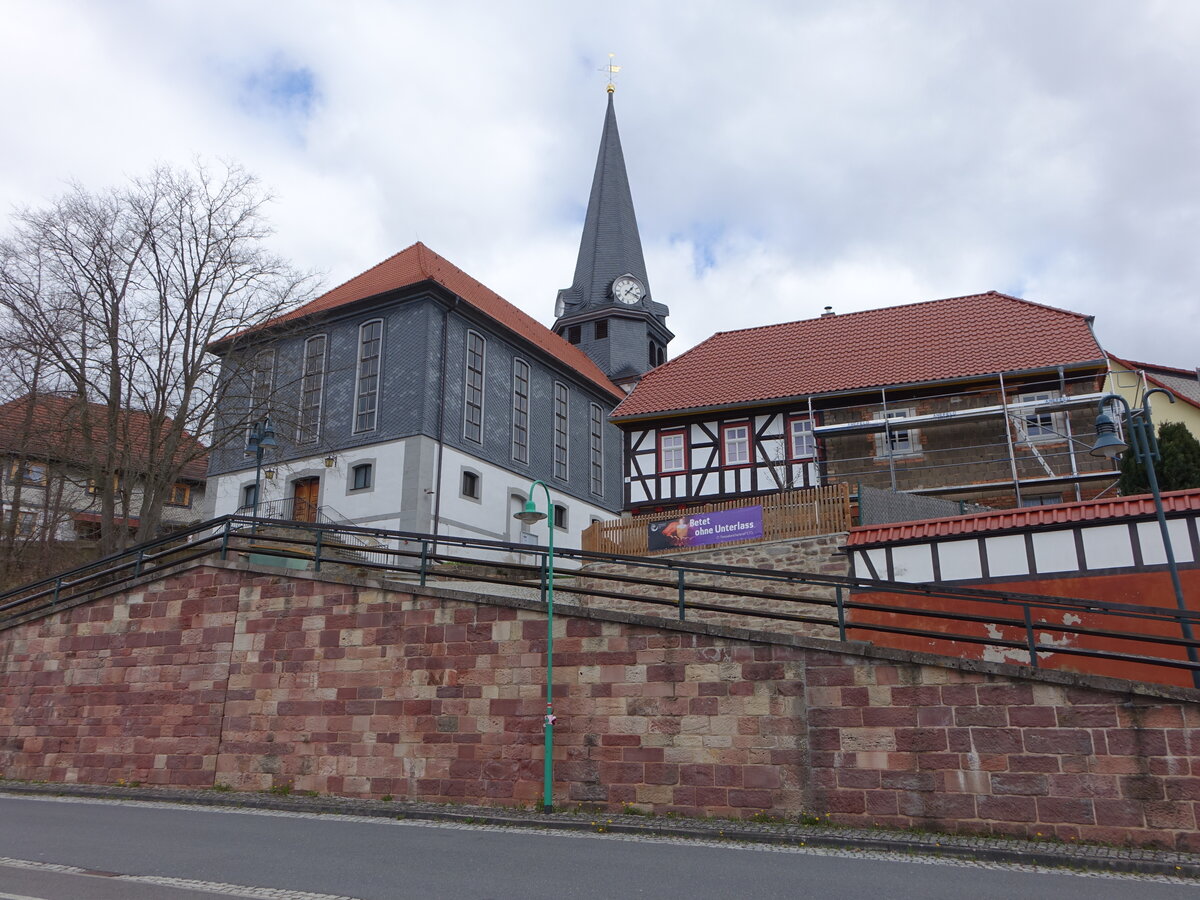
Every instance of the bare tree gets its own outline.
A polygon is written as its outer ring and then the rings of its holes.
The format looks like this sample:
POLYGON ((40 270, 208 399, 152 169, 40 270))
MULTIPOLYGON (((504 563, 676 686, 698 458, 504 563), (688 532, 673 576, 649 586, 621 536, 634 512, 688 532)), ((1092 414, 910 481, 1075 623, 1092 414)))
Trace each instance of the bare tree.
MULTIPOLYGON (((233 338, 277 316, 304 297, 311 281, 266 248, 269 227, 262 212, 269 199, 253 176, 235 164, 213 169, 198 162, 191 171, 162 167, 122 188, 96 194, 77 186, 45 208, 17 213, 12 235, 0 244, 0 310, 10 336, 40 361, 44 387, 79 399, 75 458, 89 467, 100 508, 102 554, 124 547, 130 533, 126 523, 137 516, 136 540, 148 539, 159 531, 162 507, 180 476, 208 452, 201 439, 223 441, 227 435, 213 433, 225 386, 218 380, 219 359, 206 350, 216 340, 233 338)), ((241 426, 223 421, 225 429, 241 426)))

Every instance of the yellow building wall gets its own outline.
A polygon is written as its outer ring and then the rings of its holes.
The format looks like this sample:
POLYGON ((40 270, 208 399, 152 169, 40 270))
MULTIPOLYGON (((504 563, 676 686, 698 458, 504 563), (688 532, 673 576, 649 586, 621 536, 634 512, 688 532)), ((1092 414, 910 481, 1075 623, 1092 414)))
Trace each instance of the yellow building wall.
MULTIPOLYGON (((1121 394, 1134 408, 1140 408, 1146 389, 1159 386, 1150 381, 1144 380, 1140 372, 1110 358, 1109 363, 1109 373, 1106 383, 1106 392, 1121 394)), ((1156 428, 1167 422, 1182 422, 1196 438, 1200 441, 1200 409, 1177 396, 1174 403, 1161 394, 1155 394, 1150 400, 1152 416, 1156 428)))

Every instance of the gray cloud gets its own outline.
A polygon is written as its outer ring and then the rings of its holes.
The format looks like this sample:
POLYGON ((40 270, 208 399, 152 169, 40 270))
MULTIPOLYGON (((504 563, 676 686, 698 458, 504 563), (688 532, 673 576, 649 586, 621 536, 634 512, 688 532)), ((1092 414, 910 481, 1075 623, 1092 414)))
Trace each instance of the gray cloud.
POLYGON ((827 304, 844 311, 994 289, 1095 315, 1097 334, 1114 353, 1184 366, 1197 365, 1200 268, 1194 246, 1200 214, 1200 7, 1188 2, 885 2, 613 3, 592 11, 554 3, 226 3, 9 3, 0 52, 10 137, 0 148, 0 208, 37 203, 72 177, 99 188, 160 161, 185 162, 197 154, 241 160, 274 188, 278 249, 338 283, 419 238, 543 321, 551 320, 555 291, 569 283, 601 124, 606 53, 619 53, 618 114, 654 290, 671 307, 678 352, 714 331, 815 315, 827 304))

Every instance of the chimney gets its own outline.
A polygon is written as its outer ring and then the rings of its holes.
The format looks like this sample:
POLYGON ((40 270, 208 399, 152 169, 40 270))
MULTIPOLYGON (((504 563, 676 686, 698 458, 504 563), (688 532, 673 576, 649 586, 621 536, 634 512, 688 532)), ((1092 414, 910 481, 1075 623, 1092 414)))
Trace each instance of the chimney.
POLYGON ((825 306, 824 311, 821 315, 822 318, 827 317, 831 317, 836 315, 833 310, 832 306, 825 306))

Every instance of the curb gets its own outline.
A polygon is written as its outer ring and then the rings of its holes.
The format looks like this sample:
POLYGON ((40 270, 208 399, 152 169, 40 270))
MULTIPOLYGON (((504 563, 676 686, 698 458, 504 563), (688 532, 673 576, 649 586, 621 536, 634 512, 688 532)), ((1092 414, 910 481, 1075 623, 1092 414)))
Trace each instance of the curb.
POLYGON ((283 796, 244 792, 222 792, 125 786, 46 784, 0 781, 0 795, 58 797, 173 803, 212 807, 323 814, 339 814, 391 819, 488 825, 536 830, 550 829, 597 833, 596 819, 604 818, 603 833, 712 840, 857 851, 879 851, 1014 864, 1200 879, 1200 854, 1095 845, 1065 845, 1016 839, 940 834, 911 834, 904 832, 758 823, 753 828, 735 820, 723 821, 641 819, 633 815, 596 813, 595 820, 579 814, 498 811, 495 807, 445 806, 404 801, 384 801, 325 797, 283 796))

